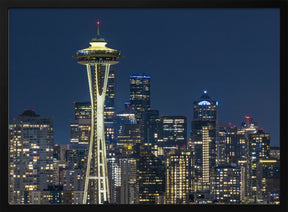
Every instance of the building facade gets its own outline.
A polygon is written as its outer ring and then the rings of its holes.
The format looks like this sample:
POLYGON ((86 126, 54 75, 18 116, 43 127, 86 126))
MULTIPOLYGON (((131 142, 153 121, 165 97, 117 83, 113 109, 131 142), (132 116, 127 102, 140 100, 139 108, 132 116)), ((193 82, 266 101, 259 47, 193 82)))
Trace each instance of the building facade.
POLYGON ((192 190, 192 159, 190 151, 178 151, 168 155, 166 159, 166 204, 187 204, 189 195, 192 190))
POLYGON ((150 110, 150 86, 151 76, 143 74, 135 74, 130 76, 130 102, 132 107, 136 113, 136 120, 138 121, 142 119, 142 115, 144 111, 146 111, 150 110))
POLYGON ((52 117, 42 117, 38 115, 32 110, 25 110, 14 122, 10 127, 9 150, 9 204, 24 204, 24 194, 28 191, 42 191, 48 188, 49 185, 53 184, 54 173, 53 158, 53 147, 54 143, 53 119, 52 117))
POLYGON ((227 165, 225 166, 219 166, 215 167, 214 175, 214 179, 212 185, 212 190, 214 194, 214 200, 216 203, 235 204, 239 204, 241 200, 240 197, 241 188, 240 190, 241 179, 240 177, 241 171, 241 167, 235 167, 227 165))
POLYGON ((217 154, 216 153, 216 130, 217 120, 218 102, 210 98, 206 90, 205 89, 202 95, 199 100, 193 102, 193 119, 191 125, 191 136, 190 140, 191 142, 191 149, 193 153, 193 159, 195 175, 195 186, 196 190, 210 190, 210 177, 212 174, 216 165, 217 154))
POLYGON ((159 135, 160 141, 159 139, 158 145, 164 147, 182 147, 186 145, 187 145, 187 117, 185 116, 161 116, 160 119, 160 126, 159 135))

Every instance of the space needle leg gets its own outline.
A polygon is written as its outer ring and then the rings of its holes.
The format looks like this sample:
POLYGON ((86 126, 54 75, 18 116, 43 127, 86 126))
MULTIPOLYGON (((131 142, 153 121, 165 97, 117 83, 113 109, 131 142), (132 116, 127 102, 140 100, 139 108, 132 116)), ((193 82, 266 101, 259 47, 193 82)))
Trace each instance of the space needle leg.
POLYGON ((87 165, 85 179, 84 191, 83 198, 83 204, 87 204, 87 194, 89 181, 91 164, 92 154, 93 143, 94 131, 94 123, 92 117, 94 117, 93 100, 93 90, 92 83, 91 70, 91 66, 87 64, 87 66, 86 64, 88 78, 90 95, 91 103, 91 119, 90 138, 88 154, 87 165))
POLYGON ((101 203, 107 202, 109 198, 108 197, 108 182, 107 169, 106 148, 105 136, 104 117, 104 106, 107 86, 108 82, 108 78, 110 65, 106 65, 105 70, 103 83, 103 87, 99 83, 102 79, 98 79, 100 77, 102 78, 102 76, 97 75, 96 85, 97 91, 97 149, 98 171, 97 169, 98 175, 98 202, 101 203))

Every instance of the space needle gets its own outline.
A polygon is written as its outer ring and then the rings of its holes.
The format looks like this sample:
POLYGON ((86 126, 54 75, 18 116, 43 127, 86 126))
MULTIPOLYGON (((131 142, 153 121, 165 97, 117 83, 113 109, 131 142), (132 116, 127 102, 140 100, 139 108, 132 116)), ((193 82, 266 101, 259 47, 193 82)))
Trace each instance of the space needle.
POLYGON ((102 38, 100 38, 99 28, 100 22, 97 20, 97 37, 92 39, 90 43, 90 47, 80 50, 73 57, 78 59, 78 63, 86 66, 88 78, 91 106, 91 120, 90 137, 86 172, 83 199, 83 204, 88 204, 88 192, 90 197, 89 203, 102 204, 109 202, 109 186, 107 168, 106 148, 105 141, 104 114, 104 106, 109 74, 110 66, 118 63, 117 59, 121 57, 120 52, 117 50, 106 47, 107 42, 102 38))

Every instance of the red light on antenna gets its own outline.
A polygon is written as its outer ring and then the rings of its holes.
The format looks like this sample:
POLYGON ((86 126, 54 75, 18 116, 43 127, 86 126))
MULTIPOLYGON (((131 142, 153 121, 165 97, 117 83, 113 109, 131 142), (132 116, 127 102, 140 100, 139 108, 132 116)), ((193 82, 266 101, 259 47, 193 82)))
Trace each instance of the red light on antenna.
POLYGON ((251 117, 249 116, 245 116, 246 119, 251 119, 251 117))
POLYGON ((97 25, 100 25, 100 21, 97 21, 97 25))

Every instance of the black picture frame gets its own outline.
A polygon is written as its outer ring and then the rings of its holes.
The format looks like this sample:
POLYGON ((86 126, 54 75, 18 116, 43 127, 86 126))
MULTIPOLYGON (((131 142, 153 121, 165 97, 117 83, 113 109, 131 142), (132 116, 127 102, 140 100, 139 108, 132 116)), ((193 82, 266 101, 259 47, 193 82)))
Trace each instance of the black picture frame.
POLYGON ((1 191, 0 202, 1 211, 18 211, 25 210, 29 211, 50 210, 83 210, 90 211, 121 210, 119 211, 129 210, 133 211, 138 210, 174 210, 197 211, 211 211, 215 210, 224 211, 253 211, 257 210, 266 211, 288 211, 288 198, 287 193, 288 189, 287 182, 287 171, 288 167, 287 162, 287 139, 288 135, 287 126, 287 116, 288 78, 286 74, 287 70, 287 17, 287 6, 288 4, 286 0, 265 0, 240 0, 234 1, 222 0, 218 1, 208 0, 122 0, 50 0, 8 0, 5 0, 1 2, 0 14, 1 32, 0 59, 1 101, 1 166, 1 191), (9 108, 8 101, 9 97, 8 82, 9 75, 8 64, 8 53, 9 49, 8 42, 9 38, 8 29, 8 11, 12 8, 279 8, 280 10, 280 109, 280 128, 281 174, 280 205, 158 205, 78 205, 18 205, 8 205, 8 191, 8 120, 9 108))

